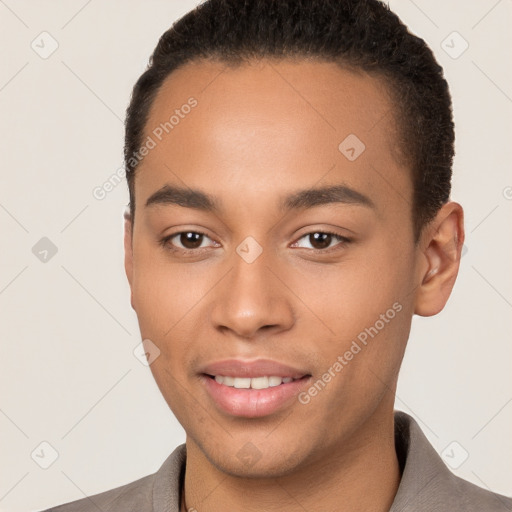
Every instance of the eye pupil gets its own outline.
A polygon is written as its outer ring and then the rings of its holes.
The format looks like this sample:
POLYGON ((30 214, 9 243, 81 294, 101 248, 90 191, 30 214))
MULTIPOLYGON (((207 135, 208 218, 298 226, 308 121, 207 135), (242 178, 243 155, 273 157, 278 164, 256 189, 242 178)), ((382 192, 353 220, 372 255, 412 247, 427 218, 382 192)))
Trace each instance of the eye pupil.
POLYGON ((200 247, 202 242, 203 235, 199 233, 191 232, 185 232, 180 234, 180 242, 184 247, 188 249, 192 249, 200 247))
POLYGON ((313 233, 309 235, 311 245, 316 249, 324 249, 329 247, 331 243, 332 239, 332 235, 328 233, 313 233))

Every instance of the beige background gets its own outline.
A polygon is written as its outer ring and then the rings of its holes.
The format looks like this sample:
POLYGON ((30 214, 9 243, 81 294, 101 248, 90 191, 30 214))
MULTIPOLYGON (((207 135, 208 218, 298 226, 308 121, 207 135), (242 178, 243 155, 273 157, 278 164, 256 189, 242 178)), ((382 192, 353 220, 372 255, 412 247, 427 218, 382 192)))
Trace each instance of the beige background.
MULTIPOLYGON (((153 382, 150 372, 132 353, 140 339, 122 268, 121 215, 128 198, 124 181, 99 201, 92 193, 122 166, 123 120, 130 92, 160 35, 197 1, 120 1, 104 0, 44 1, 0 0, 0 231, 0 333, 2 345, 0 364, 0 448, 1 452, 0 511, 16 512, 37 510, 121 485, 155 471, 184 435, 153 382), (45 236, 59 251, 42 263, 31 249, 45 236), (50 467, 52 448, 59 454, 50 467), (43 59, 57 41, 57 51, 43 59)), ((512 85, 512 2, 508 0, 395 0, 390 5, 414 31, 429 42, 444 68, 452 89, 457 129, 457 150, 453 198, 466 207, 467 247, 456 288, 447 308, 435 319, 415 319, 395 405, 416 417, 431 441, 457 474, 477 484, 505 494, 512 494, 512 441, 511 332, 512 284, 510 280, 512 187, 511 165, 512 85), (470 46, 460 56, 465 40, 470 46)), ((44 240, 35 252, 49 250, 44 240)))

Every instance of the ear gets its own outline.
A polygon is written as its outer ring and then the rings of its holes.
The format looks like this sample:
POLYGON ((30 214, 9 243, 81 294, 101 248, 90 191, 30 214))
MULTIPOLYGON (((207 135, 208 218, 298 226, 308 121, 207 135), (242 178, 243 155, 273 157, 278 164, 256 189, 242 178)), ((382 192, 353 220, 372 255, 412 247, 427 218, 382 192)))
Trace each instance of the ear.
POLYGON ((133 280, 133 240, 132 236, 133 224, 130 212, 127 207, 124 214, 124 261, 125 271, 130 287, 131 293, 130 300, 132 308, 135 309, 134 305, 132 284, 133 280))
POLYGON ((421 262, 419 266, 419 280, 420 284, 416 292, 415 313, 421 316, 431 316, 440 312, 444 307, 450 295, 458 273, 464 239, 464 227, 463 210, 460 204, 453 202, 448 202, 441 208, 436 216, 424 229, 420 239, 421 262))

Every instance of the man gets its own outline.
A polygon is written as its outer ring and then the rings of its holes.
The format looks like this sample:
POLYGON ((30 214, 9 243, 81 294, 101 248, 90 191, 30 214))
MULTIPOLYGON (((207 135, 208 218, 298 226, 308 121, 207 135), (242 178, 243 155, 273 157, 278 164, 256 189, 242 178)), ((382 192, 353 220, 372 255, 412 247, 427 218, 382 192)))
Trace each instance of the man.
POLYGON ((392 12, 376 0, 209 0, 183 18, 161 37, 147 70, 136 84, 127 114, 125 156, 131 203, 125 231, 126 272, 152 372, 166 401, 186 431, 186 444, 175 449, 157 473, 112 490, 52 509, 58 511, 300 511, 511 511, 512 500, 479 488, 450 474, 413 419, 393 410, 395 389, 413 315, 430 316, 442 311, 456 280, 464 237, 462 206, 449 200, 454 138, 450 95, 441 70, 424 41, 412 35, 392 12))

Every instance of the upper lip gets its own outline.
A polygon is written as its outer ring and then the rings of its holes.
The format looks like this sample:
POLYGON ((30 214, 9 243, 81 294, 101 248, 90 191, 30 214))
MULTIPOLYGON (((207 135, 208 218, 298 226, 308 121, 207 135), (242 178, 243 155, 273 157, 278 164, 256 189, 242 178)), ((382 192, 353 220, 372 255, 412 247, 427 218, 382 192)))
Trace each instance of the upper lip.
POLYGON ((228 359, 210 363, 206 365, 201 369, 201 373, 213 376, 221 375, 224 376, 252 378, 264 376, 269 376, 290 377, 294 379, 298 379, 310 374, 305 371, 293 367, 279 362, 267 359, 246 360, 238 359, 228 359))

